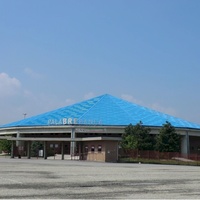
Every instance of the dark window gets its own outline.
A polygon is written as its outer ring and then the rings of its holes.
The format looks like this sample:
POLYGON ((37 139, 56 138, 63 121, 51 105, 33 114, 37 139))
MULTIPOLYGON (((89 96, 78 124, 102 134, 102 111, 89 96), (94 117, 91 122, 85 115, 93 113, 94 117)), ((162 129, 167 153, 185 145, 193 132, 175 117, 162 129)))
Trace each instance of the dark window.
POLYGON ((102 150, 102 146, 100 145, 98 145, 98 152, 100 153, 102 150))
POLYGON ((91 152, 94 152, 95 151, 95 147, 93 146, 91 146, 91 152))
POLYGON ((85 146, 85 152, 88 152, 88 146, 85 146))

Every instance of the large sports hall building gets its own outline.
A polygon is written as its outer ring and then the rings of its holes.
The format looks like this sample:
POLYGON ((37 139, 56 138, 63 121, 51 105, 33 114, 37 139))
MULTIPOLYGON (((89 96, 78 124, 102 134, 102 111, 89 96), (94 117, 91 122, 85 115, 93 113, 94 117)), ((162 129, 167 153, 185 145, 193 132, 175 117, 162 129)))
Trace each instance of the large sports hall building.
POLYGON ((159 130, 166 121, 170 122, 175 127, 177 132, 181 135, 181 154, 197 153, 200 149, 200 125, 193 123, 144 107, 135 104, 107 94, 68 106, 42 114, 4 125, 0 127, 0 138, 12 141, 11 159, 17 156, 27 156, 27 158, 31 158, 31 142, 38 141, 44 145, 41 154, 46 160, 47 159, 49 151, 54 150, 57 154, 61 154, 61 159, 64 159, 65 155, 79 155, 79 159, 88 160, 110 162, 115 162, 118 158, 118 153, 119 143, 125 127, 131 123, 134 125, 141 121, 142 121, 143 125, 151 128, 151 134, 159 134, 159 130))

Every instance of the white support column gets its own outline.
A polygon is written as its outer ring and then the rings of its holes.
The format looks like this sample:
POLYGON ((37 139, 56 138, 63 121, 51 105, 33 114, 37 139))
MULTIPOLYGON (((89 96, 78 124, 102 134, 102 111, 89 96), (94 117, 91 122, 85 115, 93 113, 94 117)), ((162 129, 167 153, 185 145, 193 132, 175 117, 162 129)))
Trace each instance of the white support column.
MULTIPOLYGON (((17 140, 16 142, 16 146, 17 148, 20 144, 19 145, 20 141, 17 140)), ((20 133, 18 132, 17 131, 17 136, 15 137, 19 138, 20 137, 20 133)))
MULTIPOLYGON (((19 141, 21 140, 17 141, 19 140, 16 141, 16 146, 18 150, 18 157, 21 158, 21 157, 24 153, 24 141, 19 141)), ((18 132, 17 134, 17 138, 23 137, 23 135, 18 132)))
POLYGON ((184 134, 181 138, 181 153, 187 155, 190 153, 189 144, 189 136, 188 131, 186 131, 185 136, 184 134))
MULTIPOLYGON (((70 141, 70 155, 73 156, 74 156, 75 152, 76 144, 73 140, 71 143, 70 141)), ((72 140, 75 139, 75 128, 72 128, 71 133, 71 138, 72 140)))

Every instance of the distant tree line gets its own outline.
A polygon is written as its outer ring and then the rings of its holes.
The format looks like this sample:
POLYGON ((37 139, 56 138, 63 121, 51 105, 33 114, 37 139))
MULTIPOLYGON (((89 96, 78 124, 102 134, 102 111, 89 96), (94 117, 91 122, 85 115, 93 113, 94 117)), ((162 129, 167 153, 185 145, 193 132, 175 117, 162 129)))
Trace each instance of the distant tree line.
POLYGON ((151 129, 144 126, 143 126, 141 121, 135 125, 130 124, 125 128, 125 132, 122 136, 121 147, 124 149, 129 150, 133 149, 144 150, 155 150, 161 152, 179 152, 180 150, 180 135, 176 133, 176 131, 174 127, 167 121, 162 127, 159 132, 159 134, 155 136, 150 134, 151 130, 151 129))
POLYGON ((3 151, 9 154, 11 153, 11 141, 7 140, 0 140, 0 153, 3 151))
MULTIPOLYGON (((31 156, 38 156, 38 154, 39 150, 43 149, 43 144, 42 142, 34 141, 33 141, 31 145, 31 156)), ((0 140, 0 155, 2 151, 7 153, 10 154, 11 152, 11 145, 12 141, 6 140, 0 140)))

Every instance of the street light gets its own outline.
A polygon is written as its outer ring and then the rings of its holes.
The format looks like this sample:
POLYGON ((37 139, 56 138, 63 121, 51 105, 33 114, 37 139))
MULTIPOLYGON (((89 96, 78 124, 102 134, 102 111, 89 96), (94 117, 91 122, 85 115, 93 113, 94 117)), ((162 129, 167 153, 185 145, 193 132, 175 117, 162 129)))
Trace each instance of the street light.
POLYGON ((25 120, 27 113, 23 113, 24 117, 25 120))

